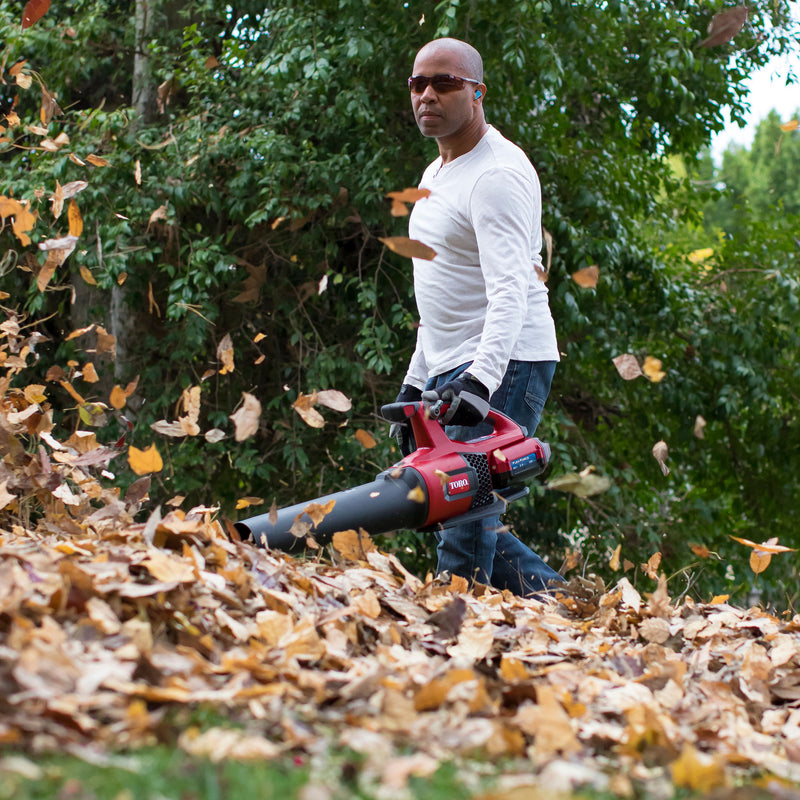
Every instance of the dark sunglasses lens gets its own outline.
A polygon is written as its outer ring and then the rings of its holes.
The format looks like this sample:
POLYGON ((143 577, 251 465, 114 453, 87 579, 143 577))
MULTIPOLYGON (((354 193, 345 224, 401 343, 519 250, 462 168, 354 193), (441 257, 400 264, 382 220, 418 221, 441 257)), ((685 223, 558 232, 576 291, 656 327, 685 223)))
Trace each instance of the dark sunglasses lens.
POLYGON ((431 81, 434 90, 438 93, 445 93, 461 89, 464 85, 464 81, 460 78, 449 76, 436 76, 431 81))
POLYGON ((462 79, 453 76, 443 75, 433 77, 421 76, 415 76, 409 79, 409 87, 411 91, 416 94, 422 94, 430 83, 433 88, 436 93, 448 93, 459 89, 463 87, 464 83, 462 79))

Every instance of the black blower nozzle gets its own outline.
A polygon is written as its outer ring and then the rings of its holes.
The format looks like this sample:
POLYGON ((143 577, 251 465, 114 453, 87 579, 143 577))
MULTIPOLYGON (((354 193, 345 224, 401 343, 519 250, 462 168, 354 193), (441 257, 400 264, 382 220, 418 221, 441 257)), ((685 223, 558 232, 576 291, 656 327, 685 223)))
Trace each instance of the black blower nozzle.
POLYGON ((306 510, 311 503, 306 502, 277 510, 272 523, 269 512, 234 524, 243 539, 251 537, 256 544, 288 552, 303 550, 306 546, 305 535, 312 535, 319 544, 327 543, 335 532, 354 528, 354 522, 372 535, 405 528, 416 529, 423 524, 428 514, 427 495, 421 491, 410 493, 423 485, 422 477, 414 468, 399 468, 381 473, 370 483, 319 498, 311 502, 324 506, 334 499, 333 508, 315 525, 306 510), (295 526, 296 521, 310 525, 310 531, 303 525, 295 526), (294 526, 297 534, 291 532, 294 526))

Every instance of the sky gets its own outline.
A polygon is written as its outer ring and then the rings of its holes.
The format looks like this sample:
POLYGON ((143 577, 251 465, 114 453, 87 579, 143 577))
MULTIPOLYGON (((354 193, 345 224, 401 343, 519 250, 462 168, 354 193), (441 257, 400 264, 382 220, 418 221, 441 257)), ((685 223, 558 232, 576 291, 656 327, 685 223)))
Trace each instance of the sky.
MULTIPOLYGON (((722 154, 732 142, 750 147, 757 126, 768 114, 773 109, 777 110, 784 122, 797 117, 800 106, 800 62, 797 55, 772 60, 768 65, 754 73, 748 80, 750 112, 746 114, 747 124, 745 128, 729 122, 724 130, 712 138, 711 147, 712 156, 718 164, 721 160, 722 154), (791 71, 793 65, 796 82, 787 86, 786 79, 791 71)), ((800 21, 800 2, 792 2, 794 17, 800 21)))

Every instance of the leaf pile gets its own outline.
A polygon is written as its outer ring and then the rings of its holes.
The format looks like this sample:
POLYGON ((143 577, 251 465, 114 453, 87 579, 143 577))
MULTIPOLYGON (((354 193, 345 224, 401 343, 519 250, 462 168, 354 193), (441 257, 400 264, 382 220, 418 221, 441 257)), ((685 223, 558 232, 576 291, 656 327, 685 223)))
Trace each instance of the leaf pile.
POLYGON ((0 741, 8 746, 79 753, 166 741, 211 758, 271 758, 286 752, 313 751, 329 740, 363 753, 382 782, 402 785, 409 774, 429 774, 443 761, 461 755, 509 756, 527 760, 543 780, 619 788, 620 770, 636 781, 664 777, 702 791, 734 781, 742 772, 765 772, 785 780, 800 780, 800 616, 786 621, 757 609, 741 610, 723 603, 672 602, 664 577, 644 598, 625 577, 608 592, 602 584, 577 579, 557 598, 526 600, 492 590, 468 594, 465 581, 423 581, 408 573, 395 556, 377 550, 365 535, 338 534, 328 560, 299 561, 234 540, 211 508, 153 510, 143 523, 133 519, 147 492, 141 480, 123 497, 91 476, 108 463, 110 448, 85 449, 79 434, 59 443, 49 431, 35 392, 12 389, 2 382, 0 507, 0 741), (173 711, 211 704, 239 727, 181 728, 173 711))

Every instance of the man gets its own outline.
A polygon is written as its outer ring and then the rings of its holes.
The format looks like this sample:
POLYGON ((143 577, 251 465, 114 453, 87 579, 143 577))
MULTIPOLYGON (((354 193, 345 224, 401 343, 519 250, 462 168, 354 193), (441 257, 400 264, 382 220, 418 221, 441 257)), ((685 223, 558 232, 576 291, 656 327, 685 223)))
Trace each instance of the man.
MULTIPOLYGON (((431 194, 416 203, 409 222, 409 235, 431 247, 438 255, 431 261, 414 258, 414 287, 420 318, 416 347, 397 401, 444 399, 452 405, 444 420, 450 438, 463 441, 492 431, 485 421, 490 405, 514 419, 532 436, 538 424, 559 356, 546 288, 535 272, 541 265, 541 193, 537 174, 522 150, 506 139, 485 121, 483 105, 486 94, 481 56, 470 44, 446 37, 426 44, 417 54, 409 84, 413 112, 421 133, 438 141, 439 157, 428 166, 419 185, 431 194)), ((442 531, 438 547, 438 569, 526 596, 547 588, 550 582, 564 580, 520 540, 501 527, 497 516, 442 531)), ((411 449, 407 425, 398 436, 404 454, 411 449)))

